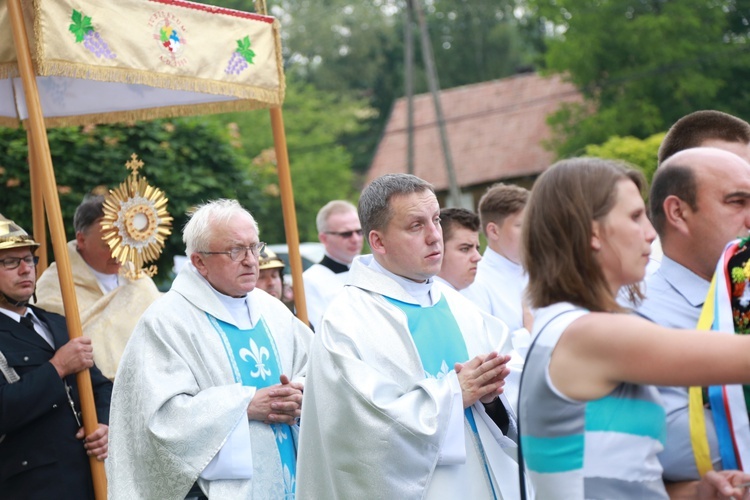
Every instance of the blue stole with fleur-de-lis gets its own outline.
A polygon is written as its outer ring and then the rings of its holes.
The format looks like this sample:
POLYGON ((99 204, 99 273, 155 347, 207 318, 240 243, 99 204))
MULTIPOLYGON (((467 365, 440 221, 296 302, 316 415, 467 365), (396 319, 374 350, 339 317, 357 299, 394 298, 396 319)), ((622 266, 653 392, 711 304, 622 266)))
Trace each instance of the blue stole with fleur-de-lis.
MULTIPOLYGON (((233 325, 209 316, 220 335, 232 366, 235 380, 246 386, 251 386, 260 389, 279 383, 279 378, 282 373, 280 366, 279 357, 276 345, 262 317, 252 329, 242 330, 233 325)), ((291 499, 295 497, 296 481, 296 453, 291 430, 287 424, 270 424, 274 432, 282 466, 284 476, 285 498, 291 499)))
MULTIPOLYGON (((397 307, 405 313, 412 338, 419 354, 426 377, 431 378, 441 379, 453 370, 455 363, 464 363, 469 359, 468 352, 459 326, 444 296, 442 296, 438 302, 430 307, 423 307, 419 305, 399 301, 388 297, 383 297, 389 302, 397 307)), ((476 423, 471 408, 465 408, 464 414, 481 448, 476 423)))

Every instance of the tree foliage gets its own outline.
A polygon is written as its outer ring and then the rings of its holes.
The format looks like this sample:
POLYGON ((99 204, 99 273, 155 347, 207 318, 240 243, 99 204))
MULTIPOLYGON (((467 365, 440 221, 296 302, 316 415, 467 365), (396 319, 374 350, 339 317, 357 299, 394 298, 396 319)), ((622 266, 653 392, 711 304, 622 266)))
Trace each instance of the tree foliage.
POLYGON ((529 66, 534 60, 534 48, 526 39, 520 25, 522 19, 517 18, 514 11, 523 2, 515 1, 499 2, 495 0, 436 0, 426 6, 427 19, 433 43, 437 67, 442 87, 447 88, 500 78, 511 75, 529 66))
POLYGON ((531 16, 548 29, 544 61, 548 72, 564 73, 582 92, 587 99, 584 104, 567 106, 551 117, 550 122, 557 134, 556 150, 561 157, 579 154, 585 145, 601 143, 615 135, 643 138, 667 128, 680 117, 698 109, 711 108, 742 115, 750 114, 750 102, 746 98, 746 91, 726 92, 736 86, 735 78, 746 73, 750 57, 747 40, 747 20, 740 15, 747 1, 719 0, 710 2, 700 0, 529 0, 531 16))
POLYGON ((590 145, 585 148, 584 156, 591 156, 603 158, 623 160, 634 166, 638 167, 644 174, 650 184, 658 163, 658 149, 666 133, 658 133, 643 139, 639 139, 631 136, 627 137, 622 137, 616 136, 609 139, 601 145, 590 145))
MULTIPOLYGON (((315 220, 318 209, 332 199, 356 200, 355 178, 351 169, 352 156, 339 141, 342 136, 359 132, 362 127, 361 113, 367 113, 367 103, 346 96, 318 90, 311 85, 290 80, 284 106, 284 118, 300 240, 305 241, 318 241, 315 220)), ((252 159, 252 168, 264 193, 254 204, 263 239, 269 243, 286 242, 281 206, 277 166, 270 121, 268 113, 254 112, 219 115, 212 119, 229 124, 235 138, 247 157, 252 159)))
MULTIPOLYGON (((237 199, 252 211, 262 197, 258 181, 247 167, 248 162, 241 149, 232 145, 228 131, 218 124, 199 119, 156 120, 136 124, 61 128, 48 130, 49 140, 67 239, 75 237, 72 222, 75 209, 86 194, 92 191, 103 194, 123 181, 130 172, 123 166, 135 152, 144 163, 141 173, 151 184, 163 190, 169 199, 168 210, 174 218, 173 232, 158 263, 160 276, 164 277, 172 269, 172 256, 184 254, 181 232, 189 208, 202 202, 223 197, 237 199)), ((3 186, 2 213, 31 232, 32 224, 26 133, 20 129, 0 128, 0 142, 3 152, 0 168, 0 182, 3 186)))

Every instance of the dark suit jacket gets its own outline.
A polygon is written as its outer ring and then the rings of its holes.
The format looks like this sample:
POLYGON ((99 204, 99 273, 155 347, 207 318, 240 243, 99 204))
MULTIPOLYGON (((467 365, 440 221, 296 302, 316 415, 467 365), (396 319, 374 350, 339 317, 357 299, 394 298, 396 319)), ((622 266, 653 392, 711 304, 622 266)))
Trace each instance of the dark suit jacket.
MULTIPOLYGON (((11 384, 0 373, 0 436, 5 435, 0 444, 0 497, 11 499, 93 499, 89 461, 82 442, 75 438, 78 426, 67 398, 64 384, 49 361, 56 352, 42 337, 0 312, 0 350, 21 378, 18 382, 11 384)), ((90 370, 99 422, 108 424, 112 385, 95 366, 90 370)), ((68 341, 67 327, 63 316, 30 306, 38 318, 44 322, 52 333, 57 350, 68 341)), ((80 404, 75 375, 65 377, 79 412, 80 404)))

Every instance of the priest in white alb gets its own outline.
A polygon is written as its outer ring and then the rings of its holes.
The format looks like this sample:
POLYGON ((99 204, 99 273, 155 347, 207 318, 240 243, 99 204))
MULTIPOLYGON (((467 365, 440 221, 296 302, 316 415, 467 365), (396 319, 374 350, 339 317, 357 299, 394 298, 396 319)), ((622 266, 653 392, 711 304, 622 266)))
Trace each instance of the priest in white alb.
POLYGON ((149 308, 139 322, 125 350, 116 377, 112 400, 110 453, 107 462, 109 500, 142 499, 183 500, 191 489, 212 499, 294 498, 296 483, 296 437, 311 330, 293 316, 285 305, 255 286, 258 275, 258 256, 264 245, 259 239, 255 219, 234 200, 218 200, 199 207, 185 227, 183 237, 191 263, 183 268, 168 293, 149 308))
POLYGON ((297 496, 302 499, 344 498, 453 499, 457 498, 514 499, 518 497, 518 471, 515 459, 517 434, 514 414, 502 393, 509 366, 510 339, 504 323, 482 313, 456 291, 433 280, 441 266, 443 248, 438 203, 431 185, 412 175, 390 174, 374 180, 362 193, 357 210, 373 254, 355 259, 347 285, 329 307, 311 345, 301 422, 297 496))

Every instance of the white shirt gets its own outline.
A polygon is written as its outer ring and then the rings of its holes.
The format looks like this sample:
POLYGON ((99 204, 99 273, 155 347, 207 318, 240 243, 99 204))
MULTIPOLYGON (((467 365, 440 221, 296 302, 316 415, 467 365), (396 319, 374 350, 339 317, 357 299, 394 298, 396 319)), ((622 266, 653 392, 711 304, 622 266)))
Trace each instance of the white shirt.
POLYGON ((303 274, 303 280, 308 317, 308 319, 314 330, 318 331, 323 315, 331 301, 343 290, 348 278, 348 272, 335 273, 328 268, 320 264, 315 264, 306 270, 303 274))
POLYGON ((502 320, 512 330, 517 330, 523 328, 523 317, 522 300, 524 291, 528 282, 528 278, 522 266, 508 259, 487 247, 482 259, 478 264, 477 274, 474 283, 460 292, 475 303, 482 310, 502 320))
MULTIPOLYGON (((55 347, 52 335, 45 324, 35 315, 31 308, 26 308, 26 312, 24 315, 32 320, 36 333, 38 334, 54 349, 55 347)), ((4 308, 0 308, 0 313, 4 314, 15 321, 20 323, 21 316, 19 314, 4 308)))

